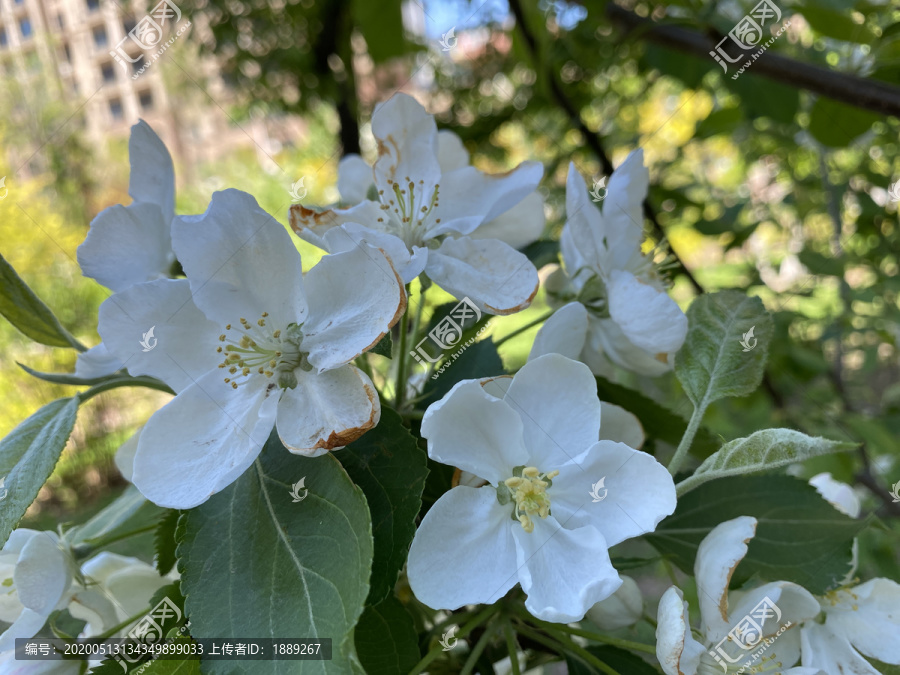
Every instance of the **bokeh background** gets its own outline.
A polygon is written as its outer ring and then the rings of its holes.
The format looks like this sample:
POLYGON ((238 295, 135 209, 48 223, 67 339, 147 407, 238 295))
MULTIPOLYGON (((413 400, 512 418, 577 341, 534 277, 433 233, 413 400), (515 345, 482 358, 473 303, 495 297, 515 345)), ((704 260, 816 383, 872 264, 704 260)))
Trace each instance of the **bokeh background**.
MULTIPOLYGON (((499 172, 529 158, 543 162, 546 230, 528 252, 542 265, 556 261, 554 241, 564 221, 564 184, 570 160, 590 183, 600 181, 634 149, 643 148, 652 179, 645 224, 650 243, 667 260, 673 295, 685 308, 699 292, 733 288, 761 297, 777 323, 765 381, 755 395, 715 403, 704 421, 714 434, 728 440, 773 425, 860 443, 858 452, 811 460, 804 475, 825 471, 856 486, 865 504, 895 531, 900 505, 889 492, 900 480, 900 386, 898 352, 900 336, 898 203, 900 199, 900 6, 887 0, 772 0, 789 26, 737 80, 707 54, 759 1, 565 2, 558 0, 178 0, 162 31, 168 47, 154 61, 152 49, 140 56, 126 35, 160 4, 114 0, 0 0, 0 251, 81 341, 95 345, 97 309, 109 292, 80 275, 75 253, 95 213, 115 203, 128 203, 128 128, 142 116, 162 136, 176 161, 178 213, 200 213, 215 190, 232 186, 249 192, 283 224, 298 180, 307 206, 337 201, 337 163, 344 152, 375 153, 368 122, 375 104, 399 90, 415 95, 437 118, 439 125, 459 133, 478 167, 499 172)), ((28 522, 44 527, 80 519, 111 499, 125 484, 112 462, 114 451, 167 397, 139 388, 104 393, 86 405, 54 475, 29 512, 28 522)), ((38 346, 0 320, 0 436, 68 388, 28 377, 16 362, 43 371, 72 371, 75 352, 38 346)), ((893 533, 870 527, 864 534, 861 576, 900 576, 893 533)), ((691 408, 672 377, 647 380, 623 375, 619 380, 687 416, 691 408)), ((546 310, 543 290, 531 310, 492 322, 492 336, 501 339, 546 310)), ((508 369, 524 363, 535 329, 504 342, 500 352, 508 369)), ((297 241, 307 269, 321 253, 297 241)))

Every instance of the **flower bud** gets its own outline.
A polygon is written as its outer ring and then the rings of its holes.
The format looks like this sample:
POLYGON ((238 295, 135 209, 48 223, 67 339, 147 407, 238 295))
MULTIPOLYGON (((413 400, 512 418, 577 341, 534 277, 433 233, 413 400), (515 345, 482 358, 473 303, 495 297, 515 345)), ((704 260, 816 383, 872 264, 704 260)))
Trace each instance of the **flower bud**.
POLYGON ((621 574, 623 583, 613 595, 597 603, 587 612, 586 617, 600 628, 604 630, 614 630, 632 625, 642 618, 643 610, 643 602, 640 590, 636 582, 630 577, 621 574))

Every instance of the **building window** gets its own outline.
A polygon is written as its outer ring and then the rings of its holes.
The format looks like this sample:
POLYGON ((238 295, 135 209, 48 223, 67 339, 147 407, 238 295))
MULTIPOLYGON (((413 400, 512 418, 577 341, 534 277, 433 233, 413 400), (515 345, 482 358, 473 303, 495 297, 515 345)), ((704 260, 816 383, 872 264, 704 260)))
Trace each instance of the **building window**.
POLYGON ((123 21, 123 30, 126 35, 130 33, 136 26, 136 23, 134 19, 127 19, 123 21))
POLYGON ((112 83, 116 81, 115 72, 113 64, 110 62, 102 64, 101 71, 102 78, 104 83, 112 83))
POLYGON ((101 48, 106 47, 108 43, 107 34, 106 30, 104 26, 95 26, 92 31, 94 43, 97 48, 101 48))
POLYGON ((109 100, 109 108, 111 116, 113 120, 121 120, 123 117, 123 110, 121 100, 117 98, 109 100))
POLYGON ((138 93, 140 106, 143 111, 152 110, 153 106, 153 97, 151 91, 147 90, 138 93))
POLYGON ((143 53, 136 55, 136 57, 131 57, 138 59, 132 63, 132 71, 136 73, 138 71, 143 67, 146 61, 143 53))
POLYGON ((29 38, 32 34, 32 28, 30 20, 27 18, 23 18, 19 20, 19 26, 21 35, 23 39, 29 38))
POLYGON ((100 9, 100 0, 86 0, 87 7, 89 12, 94 12, 100 9))

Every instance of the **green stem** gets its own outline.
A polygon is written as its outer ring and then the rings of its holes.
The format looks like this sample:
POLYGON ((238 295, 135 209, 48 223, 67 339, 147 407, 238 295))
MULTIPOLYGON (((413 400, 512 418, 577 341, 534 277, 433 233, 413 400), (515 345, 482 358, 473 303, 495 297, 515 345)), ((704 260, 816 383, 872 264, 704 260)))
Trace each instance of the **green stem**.
MULTIPOLYGON (((399 348, 397 357, 398 361, 396 382, 394 396, 394 407, 399 413, 403 405, 407 383, 406 366, 409 356, 407 353, 407 342, 410 325, 408 308, 400 319, 399 338, 399 348)), ((407 285, 407 294, 409 291, 409 285, 407 285)))
POLYGON ((517 626, 518 632, 533 640, 541 643, 557 652, 563 652, 568 650, 576 654, 583 660, 607 675, 621 675, 617 671, 612 668, 589 652, 569 639, 564 635, 557 633, 552 634, 552 639, 548 638, 540 633, 532 630, 523 626, 517 626))
POLYGON ((492 637, 499 627, 498 622, 493 623, 488 625, 479 639, 474 646, 459 675, 471 675, 472 672, 478 660, 492 637))
POLYGON ((656 654, 656 650, 654 646, 604 635, 578 628, 574 628, 564 624, 554 624, 531 618, 532 623, 547 630, 557 630, 595 641, 625 649, 651 654, 656 654))
POLYGON ((154 389, 168 393, 174 394, 175 392, 165 384, 155 378, 144 376, 138 377, 120 377, 94 386, 76 395, 82 404, 101 393, 117 388, 131 386, 139 386, 154 389))
POLYGON ((495 341, 494 345, 497 349, 504 343, 513 338, 528 330, 536 325, 545 321, 553 314, 555 310, 551 310, 535 319, 523 326, 515 330, 509 334, 495 341))
POLYGON ((119 541, 157 529, 158 525, 156 523, 136 529, 119 534, 111 535, 105 538, 101 538, 95 541, 88 541, 81 545, 78 552, 80 557, 86 557, 98 550, 119 541))
POLYGON ((705 412, 706 405, 695 407, 685 432, 668 466, 669 473, 675 475, 680 468, 686 458, 688 451, 699 428, 700 423, 705 412))
POLYGON ((129 618, 100 635, 94 637, 101 640, 111 637, 131 624, 145 616, 153 609, 149 607, 140 613, 129 618))
MULTIPOLYGON (((499 610, 499 605, 492 605, 486 607, 463 626, 457 634, 457 638, 463 638, 471 632, 474 628, 488 620, 495 613, 499 610)), ((417 675, 425 670, 429 664, 441 655, 444 651, 443 646, 437 645, 428 652, 410 672, 409 675, 417 675)))
POLYGON ((516 643, 515 636, 510 619, 506 616, 503 621, 503 630, 510 659, 511 675, 521 675, 518 657, 518 648, 516 643))

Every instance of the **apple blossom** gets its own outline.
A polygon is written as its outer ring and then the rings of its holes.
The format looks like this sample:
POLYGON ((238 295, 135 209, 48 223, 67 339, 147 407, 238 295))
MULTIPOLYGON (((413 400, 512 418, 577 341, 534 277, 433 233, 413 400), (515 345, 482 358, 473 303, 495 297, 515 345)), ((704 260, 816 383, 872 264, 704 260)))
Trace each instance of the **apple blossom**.
POLYGON ((325 258, 303 277, 300 257, 288 233, 246 193, 228 189, 215 195, 203 216, 177 217, 173 223, 173 243, 188 279, 152 281, 135 285, 107 299, 101 307, 99 332, 112 353, 122 360, 131 374, 149 374, 169 384, 178 395, 150 418, 141 432, 134 460, 133 482, 151 502, 175 508, 192 508, 234 481, 255 460, 274 426, 290 451, 313 457, 346 445, 377 424, 380 417, 379 397, 369 377, 349 362, 376 344, 406 309, 406 292, 383 252, 365 245, 325 258), (159 347, 142 351, 137 338, 153 324, 159 347))
POLYGON ((567 222, 563 229, 560 244, 564 267, 548 283, 548 294, 556 294, 560 300, 572 300, 555 312, 540 329, 532 349, 533 356, 554 352, 582 360, 597 373, 608 373, 611 363, 640 374, 656 376, 672 368, 674 354, 682 345, 687 332, 687 319, 679 307, 667 294, 651 256, 642 252, 643 226, 642 203, 647 193, 649 178, 641 149, 631 153, 611 177, 602 211, 591 202, 586 185, 572 163, 569 168, 566 191, 567 222))
MULTIPOLYGON (((379 201, 365 200, 354 206, 317 212, 298 204, 291 208, 290 223, 300 237, 331 253, 350 250, 363 240, 386 251, 406 284, 424 271, 432 281, 458 298, 468 297, 484 311, 494 314, 509 314, 529 306, 539 284, 536 269, 526 257, 499 239, 473 237, 479 228, 500 217, 534 193, 544 170, 538 162, 525 162, 506 174, 490 175, 461 163, 458 152, 451 171, 441 166, 439 135, 433 118, 410 96, 398 94, 376 107, 371 125, 379 147, 379 157, 374 166, 375 195, 379 201)), ((370 180, 353 191, 346 178, 341 184, 343 196, 357 199, 367 193, 370 180)), ((357 159, 345 160, 343 173, 358 178, 364 171, 357 159)), ((508 229, 502 223, 495 226, 496 232, 508 229)))
POLYGON ((468 480, 443 495, 425 516, 415 536, 409 555, 408 572, 411 588, 421 602, 435 609, 454 609, 466 604, 495 602, 519 582, 527 595, 526 608, 538 618, 559 622, 579 621, 590 607, 613 594, 622 582, 609 560, 608 548, 619 542, 654 530, 657 524, 674 510, 676 499, 671 476, 653 457, 616 442, 601 439, 601 403, 597 398, 595 381, 587 366, 552 353, 527 363, 515 376, 462 381, 426 411, 421 426, 430 457, 488 482, 484 487, 469 487, 478 483, 468 480), (592 486, 603 477, 608 492, 602 500, 591 499, 592 486))

